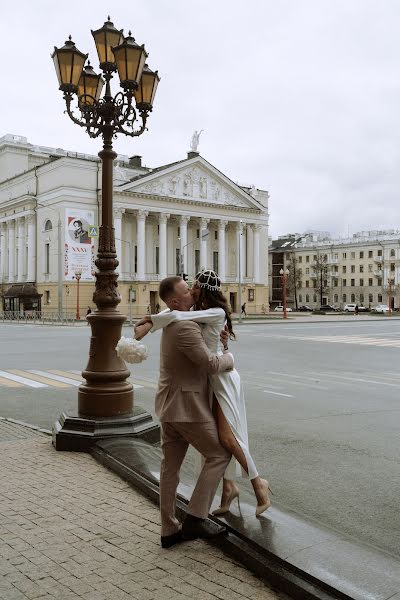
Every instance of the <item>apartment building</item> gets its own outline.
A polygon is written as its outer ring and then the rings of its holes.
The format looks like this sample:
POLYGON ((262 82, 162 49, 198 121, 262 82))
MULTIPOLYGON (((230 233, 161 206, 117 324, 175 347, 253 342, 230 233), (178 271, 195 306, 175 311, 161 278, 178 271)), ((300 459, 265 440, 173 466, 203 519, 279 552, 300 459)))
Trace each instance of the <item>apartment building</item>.
MULTIPOLYGON (((330 304, 342 309, 347 303, 355 303, 370 308, 380 303, 389 304, 393 308, 398 308, 400 303, 400 230, 381 231, 375 230, 358 232, 349 238, 332 238, 327 232, 316 232, 287 235, 274 241, 270 247, 271 264, 270 272, 276 276, 269 285, 273 295, 274 287, 282 287, 282 282, 277 278, 278 266, 273 264, 279 256, 280 268, 289 269, 288 294, 288 304, 296 306, 296 296, 298 305, 306 304, 313 308, 317 308, 322 304, 330 304)), ((271 305, 275 306, 279 298, 275 288, 275 299, 271 297, 271 305)))

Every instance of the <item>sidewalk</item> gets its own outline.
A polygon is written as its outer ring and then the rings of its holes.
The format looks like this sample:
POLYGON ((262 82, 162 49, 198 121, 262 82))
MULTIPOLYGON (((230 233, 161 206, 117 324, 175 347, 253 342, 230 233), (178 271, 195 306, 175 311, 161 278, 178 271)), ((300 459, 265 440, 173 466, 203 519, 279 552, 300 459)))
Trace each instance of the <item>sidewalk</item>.
POLYGON ((183 543, 164 551, 159 547, 159 516, 157 507, 116 475, 100 465, 88 454, 57 452, 52 448, 50 436, 0 418, 0 592, 1 600, 119 600, 132 598, 139 600, 183 600, 189 598, 196 600, 245 600, 288 600, 286 595, 271 590, 238 563, 213 546, 201 540, 183 543))

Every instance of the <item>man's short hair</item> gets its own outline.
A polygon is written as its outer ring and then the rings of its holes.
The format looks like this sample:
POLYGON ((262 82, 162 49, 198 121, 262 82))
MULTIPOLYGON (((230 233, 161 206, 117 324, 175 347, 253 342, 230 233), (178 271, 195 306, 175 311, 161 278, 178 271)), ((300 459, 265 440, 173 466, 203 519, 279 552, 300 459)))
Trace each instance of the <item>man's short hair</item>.
POLYGON ((175 290, 175 285, 183 279, 179 276, 171 276, 166 278, 165 278, 160 282, 159 291, 160 298, 166 303, 170 297, 174 294, 175 290))

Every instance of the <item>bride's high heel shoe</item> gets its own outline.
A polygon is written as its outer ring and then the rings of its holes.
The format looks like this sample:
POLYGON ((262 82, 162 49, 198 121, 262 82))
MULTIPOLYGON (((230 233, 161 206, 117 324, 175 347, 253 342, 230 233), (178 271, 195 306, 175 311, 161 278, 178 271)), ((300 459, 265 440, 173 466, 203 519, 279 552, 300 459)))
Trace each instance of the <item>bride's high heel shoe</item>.
POLYGON ((267 498, 265 503, 261 504, 257 504, 256 509, 256 517, 260 516, 263 512, 267 510, 271 505, 271 501, 269 495, 269 493, 274 494, 269 486, 268 481, 264 480, 262 480, 265 485, 267 498))
POLYGON ((238 507, 240 510, 239 493, 239 489, 235 486, 227 498, 225 504, 214 510, 212 513, 215 516, 221 515, 226 513, 229 512, 232 501, 237 497, 238 507))

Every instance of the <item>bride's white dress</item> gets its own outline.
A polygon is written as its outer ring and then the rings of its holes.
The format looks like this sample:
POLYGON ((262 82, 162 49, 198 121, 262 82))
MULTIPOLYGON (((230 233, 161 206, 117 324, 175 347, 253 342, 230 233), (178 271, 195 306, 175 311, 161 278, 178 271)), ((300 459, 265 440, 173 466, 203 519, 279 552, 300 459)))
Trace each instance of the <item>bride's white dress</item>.
MULTIPOLYGON (((246 458, 249 479, 253 479, 259 475, 249 450, 246 410, 244 396, 239 373, 234 368, 233 370, 211 375, 209 375, 210 386, 234 435, 246 458)), ((165 327, 174 322, 181 320, 191 320, 201 324, 204 341, 211 352, 215 354, 222 354, 222 345, 220 341, 220 333, 225 324, 225 311, 221 308, 212 308, 201 311, 171 311, 167 310, 151 316, 153 327, 151 332, 165 327)), ((232 479, 240 473, 240 469, 233 458, 225 474, 225 478, 232 479)))

